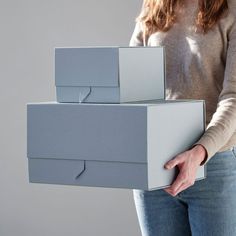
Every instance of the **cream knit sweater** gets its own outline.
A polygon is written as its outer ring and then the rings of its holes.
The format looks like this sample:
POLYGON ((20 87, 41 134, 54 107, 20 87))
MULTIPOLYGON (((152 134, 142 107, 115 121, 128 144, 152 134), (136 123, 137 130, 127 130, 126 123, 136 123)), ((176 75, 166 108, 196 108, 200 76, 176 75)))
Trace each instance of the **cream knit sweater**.
POLYGON ((228 0, 229 8, 229 12, 226 17, 222 18, 213 29, 205 35, 199 33, 195 33, 193 27, 197 9, 197 1, 190 1, 178 14, 179 19, 168 32, 156 32, 146 39, 142 37, 142 24, 137 22, 134 31, 130 40, 130 46, 165 46, 166 56, 166 99, 198 99, 205 100, 206 104, 206 130, 202 137, 196 143, 203 145, 206 149, 208 154, 207 158, 204 164, 206 164, 215 153, 227 150, 236 145, 236 0, 228 0))

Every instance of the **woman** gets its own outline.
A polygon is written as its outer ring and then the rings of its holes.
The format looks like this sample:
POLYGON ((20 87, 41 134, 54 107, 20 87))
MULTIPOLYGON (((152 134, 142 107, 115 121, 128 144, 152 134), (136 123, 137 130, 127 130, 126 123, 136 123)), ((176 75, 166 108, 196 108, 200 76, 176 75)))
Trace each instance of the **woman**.
POLYGON ((165 189, 151 191, 133 190, 136 209, 143 236, 186 236, 190 235, 197 236, 236 236, 236 95, 236 0, 145 0, 130 41, 130 46, 165 46, 166 56, 166 99, 204 99, 206 103, 206 118, 207 128, 202 137, 188 150, 176 156, 164 166, 167 170, 176 167, 181 171, 171 186, 165 189), (196 171, 200 165, 207 165, 207 179, 195 182, 196 171))

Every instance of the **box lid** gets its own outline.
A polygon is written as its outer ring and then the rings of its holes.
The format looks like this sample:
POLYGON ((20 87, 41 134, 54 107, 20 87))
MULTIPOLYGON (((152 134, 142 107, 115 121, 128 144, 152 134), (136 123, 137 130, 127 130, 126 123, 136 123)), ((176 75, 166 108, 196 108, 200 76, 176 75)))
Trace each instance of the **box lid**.
POLYGON ((146 106, 135 105, 133 106, 123 106, 95 104, 77 104, 59 103, 45 104, 28 104, 27 109, 27 156, 30 158, 36 158, 75 159, 80 160, 103 161, 134 162, 143 163, 147 163, 147 136, 146 121, 147 119, 146 106))
POLYGON ((119 68, 118 47, 96 47, 92 48, 88 47, 81 47, 77 48, 55 48, 55 78, 56 86, 98 86, 115 87, 119 85, 119 68))

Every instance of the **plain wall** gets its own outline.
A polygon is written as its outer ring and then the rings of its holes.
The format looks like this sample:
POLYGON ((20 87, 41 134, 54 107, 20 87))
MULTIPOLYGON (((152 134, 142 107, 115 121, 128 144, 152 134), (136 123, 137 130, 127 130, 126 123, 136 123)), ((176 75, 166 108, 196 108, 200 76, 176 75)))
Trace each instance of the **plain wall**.
POLYGON ((114 236, 141 236, 131 190, 83 187, 36 184, 29 184, 26 149, 26 103, 31 102, 51 101, 55 100, 54 72, 54 47, 89 46, 127 46, 134 28, 134 19, 137 15, 142 4, 141 0, 126 1, 108 0, 47 0, 0 0, 0 122, 0 236, 89 236, 93 235, 114 236))

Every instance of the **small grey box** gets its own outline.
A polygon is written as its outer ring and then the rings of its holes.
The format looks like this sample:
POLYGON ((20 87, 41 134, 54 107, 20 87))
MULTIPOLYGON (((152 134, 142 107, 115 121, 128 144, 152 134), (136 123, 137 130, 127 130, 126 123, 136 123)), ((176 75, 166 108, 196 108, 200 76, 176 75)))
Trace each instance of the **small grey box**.
POLYGON ((80 47, 76 48, 55 48, 55 77, 57 102, 73 102, 96 103, 117 103, 139 101, 158 99, 165 99, 165 60, 163 47, 80 47))
MULTIPOLYGON (((41 183, 107 187, 151 190, 165 187, 171 185, 179 169, 168 170, 164 169, 164 164, 178 154, 190 148, 192 144, 198 140, 205 130, 205 108, 204 101, 196 101, 192 100, 184 101, 159 100, 146 103, 108 104, 49 103, 27 104, 27 148, 29 168, 29 176, 30 182, 41 183)), ((205 166, 201 166, 198 170, 196 180, 204 179, 206 175, 205 166)))

